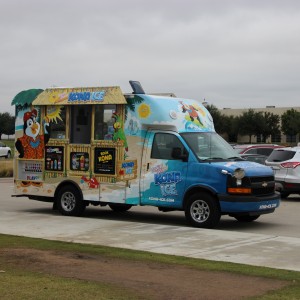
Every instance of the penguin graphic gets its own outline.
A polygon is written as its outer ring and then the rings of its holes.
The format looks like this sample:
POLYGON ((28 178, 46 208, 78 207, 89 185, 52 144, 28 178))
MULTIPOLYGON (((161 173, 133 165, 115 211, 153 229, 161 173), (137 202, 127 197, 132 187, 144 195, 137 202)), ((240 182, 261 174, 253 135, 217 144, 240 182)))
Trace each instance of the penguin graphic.
POLYGON ((37 121, 37 117, 38 113, 36 109, 32 109, 30 112, 26 112, 23 117, 24 124, 23 129, 24 129, 24 133, 22 137, 17 139, 15 144, 16 148, 19 153, 19 158, 34 159, 40 159, 44 157, 44 147, 48 142, 50 138, 49 129, 50 129, 48 117, 45 117, 44 128, 44 135, 39 135, 40 129, 40 125, 37 121))

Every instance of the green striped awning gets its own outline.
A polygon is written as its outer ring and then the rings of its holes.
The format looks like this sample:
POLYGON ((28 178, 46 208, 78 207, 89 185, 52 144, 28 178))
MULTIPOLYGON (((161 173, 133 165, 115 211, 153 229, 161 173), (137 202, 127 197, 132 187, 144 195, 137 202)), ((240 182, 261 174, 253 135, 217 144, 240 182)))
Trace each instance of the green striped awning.
POLYGON ((30 90, 26 90, 22 91, 16 95, 12 101, 11 105, 22 105, 22 106, 26 105, 30 105, 33 101, 39 94, 43 92, 43 89, 28 89, 30 90))

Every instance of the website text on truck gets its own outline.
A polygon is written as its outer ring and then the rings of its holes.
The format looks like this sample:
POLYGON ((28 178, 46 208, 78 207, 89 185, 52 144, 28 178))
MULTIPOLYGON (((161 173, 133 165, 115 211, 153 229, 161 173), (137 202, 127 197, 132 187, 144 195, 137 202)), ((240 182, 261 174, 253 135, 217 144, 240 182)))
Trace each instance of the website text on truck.
POLYGON ((164 212, 176 210, 183 211, 190 224, 197 227, 212 228, 217 225, 222 215, 229 215, 240 221, 248 222, 256 220, 260 215, 274 212, 280 203, 280 196, 275 191, 274 175, 272 169, 266 166, 241 159, 227 142, 215 132, 211 115, 200 102, 183 98, 146 95, 139 82, 130 81, 134 93, 124 95, 119 87, 50 88, 45 90, 32 89, 20 92, 11 103, 16 106, 14 177, 14 196, 50 202, 65 216, 81 216, 88 205, 108 206, 115 211, 126 211, 135 205, 154 206, 164 212))

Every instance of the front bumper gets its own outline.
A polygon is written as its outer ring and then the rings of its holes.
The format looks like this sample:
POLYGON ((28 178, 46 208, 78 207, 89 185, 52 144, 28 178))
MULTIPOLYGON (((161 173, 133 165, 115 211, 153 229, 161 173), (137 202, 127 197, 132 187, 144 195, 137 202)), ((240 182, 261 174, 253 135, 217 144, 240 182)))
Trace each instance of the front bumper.
POLYGON ((280 197, 280 193, 277 192, 269 196, 259 196, 261 197, 253 196, 231 195, 226 194, 224 195, 219 195, 219 199, 221 211, 222 215, 223 214, 237 213, 262 214, 274 212, 275 208, 279 207, 281 198, 280 197))

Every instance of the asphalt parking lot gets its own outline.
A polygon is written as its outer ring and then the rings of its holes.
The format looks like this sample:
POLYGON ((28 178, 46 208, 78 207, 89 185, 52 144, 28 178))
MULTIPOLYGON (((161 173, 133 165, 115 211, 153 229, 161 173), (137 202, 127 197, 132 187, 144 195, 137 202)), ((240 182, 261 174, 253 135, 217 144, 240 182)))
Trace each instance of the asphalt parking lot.
MULTIPOLYGON (((88 212, 86 217, 64 217, 51 209, 51 204, 34 201, 22 197, 18 198, 11 197, 12 189, 12 179, 0 179, 0 188, 1 192, 0 203, 1 207, 0 214, 0 233, 72 242, 84 243, 131 249, 212 260, 223 261, 300 271, 300 238, 298 233, 292 234, 285 234, 289 231, 272 230, 267 233, 245 232, 241 230, 228 229, 224 228, 214 230, 206 229, 199 229, 186 226, 181 216, 174 215, 170 220, 178 220, 178 226, 176 222, 146 221, 141 217, 146 215, 138 208, 134 208, 123 217, 107 209, 94 208, 88 212)), ((158 213, 152 212, 150 207, 148 218, 153 219, 158 213)), ((269 224, 268 219, 260 224, 261 227, 269 224)))

